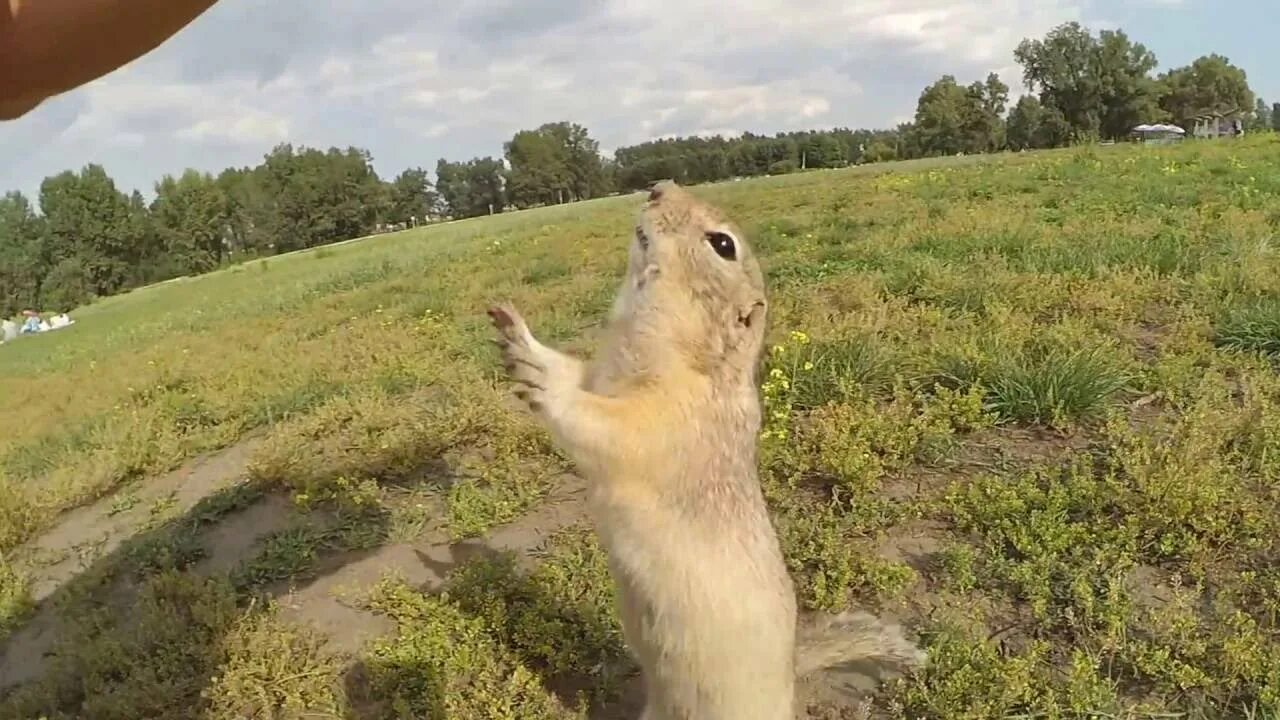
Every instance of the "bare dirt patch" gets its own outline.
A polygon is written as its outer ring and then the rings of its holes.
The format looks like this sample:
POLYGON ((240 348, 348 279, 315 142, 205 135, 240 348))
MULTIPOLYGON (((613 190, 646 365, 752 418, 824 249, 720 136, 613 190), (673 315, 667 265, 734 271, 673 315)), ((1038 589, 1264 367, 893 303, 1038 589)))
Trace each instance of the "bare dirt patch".
MULTIPOLYGON (((221 451, 198 458, 165 475, 124 488, 96 502, 66 513, 54 528, 14 552, 32 578, 32 596, 37 605, 36 613, 0 646, 0 690, 39 678, 45 670, 47 658, 62 632, 64 623, 59 599, 76 591, 71 586, 78 577, 87 576, 88 590, 98 600, 109 602, 113 598, 127 600, 129 581, 117 577, 104 588, 96 584, 93 569, 109 575, 126 540, 187 514, 203 499, 244 480, 249 459, 258 445, 252 438, 221 451)), ((219 556, 215 543, 213 557, 219 556)))
POLYGON ((18 549, 13 555, 24 560, 33 578, 32 587, 33 599, 39 604, 99 558, 109 555, 138 531, 189 511, 202 499, 243 479, 250 458, 257 447, 257 441, 250 439, 218 452, 198 458, 167 474, 123 488, 91 504, 66 513, 52 529, 18 549))
POLYGON ((555 532, 585 520, 585 483, 578 478, 565 474, 543 502, 531 511, 513 522, 494 528, 484 537, 455 542, 450 539, 442 521, 429 528, 416 541, 382 546, 372 550, 344 553, 326 560, 324 565, 333 568, 303 586, 276 588, 286 619, 315 627, 324 634, 332 650, 353 654, 372 639, 389 633, 395 628, 390 620, 361 608, 361 596, 388 574, 397 574, 411 585, 428 592, 438 590, 452 570, 472 559, 510 551, 517 553, 517 564, 527 569, 535 562, 535 551, 555 532))

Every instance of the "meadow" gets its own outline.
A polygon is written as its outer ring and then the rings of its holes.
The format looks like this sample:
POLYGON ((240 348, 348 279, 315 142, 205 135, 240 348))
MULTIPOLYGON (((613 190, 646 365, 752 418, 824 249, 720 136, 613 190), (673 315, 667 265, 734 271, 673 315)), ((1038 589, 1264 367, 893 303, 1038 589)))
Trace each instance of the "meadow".
MULTIPOLYGON (((1157 148, 1125 145, 865 166, 695 187, 739 220, 762 257, 772 303, 762 387, 761 477, 805 611, 861 607, 902 620, 930 651, 930 666, 856 699, 820 676, 802 688, 810 718, 1280 718, 1280 282, 1280 137, 1157 148)), ((633 718, 638 688, 617 627, 605 561, 582 512, 582 486, 569 464, 508 394, 484 308, 510 298, 545 340, 588 354, 623 270, 637 194, 435 226, 268 259, 107 299, 75 312, 76 326, 0 347, 0 718, 633 718)))

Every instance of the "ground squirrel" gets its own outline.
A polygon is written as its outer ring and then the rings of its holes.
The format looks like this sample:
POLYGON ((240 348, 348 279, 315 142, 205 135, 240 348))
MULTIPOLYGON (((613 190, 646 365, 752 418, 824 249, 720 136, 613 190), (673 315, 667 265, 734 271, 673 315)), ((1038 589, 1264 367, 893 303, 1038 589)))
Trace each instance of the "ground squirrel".
POLYGON ((616 583, 624 636, 641 668, 647 692, 642 720, 789 720, 794 717, 795 677, 839 663, 878 658, 909 664, 921 660, 919 652, 897 629, 863 613, 848 613, 804 630, 797 650, 796 597, 757 477, 757 446, 761 420, 757 374, 764 337, 767 305, 762 271, 738 228, 716 209, 668 180, 654 186, 639 215, 625 278, 614 304, 601 352, 589 365, 541 344, 512 305, 498 305, 488 311, 499 332, 505 365, 523 399, 589 481, 589 508, 616 583))

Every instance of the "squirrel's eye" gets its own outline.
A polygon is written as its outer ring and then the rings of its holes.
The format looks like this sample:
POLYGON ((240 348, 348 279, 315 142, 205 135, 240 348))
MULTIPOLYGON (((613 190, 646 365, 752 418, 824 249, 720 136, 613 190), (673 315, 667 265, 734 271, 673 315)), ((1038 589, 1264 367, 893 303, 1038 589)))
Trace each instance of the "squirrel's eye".
POLYGON ((706 233, 706 239, 717 254, 722 258, 729 260, 736 260, 736 246, 733 238, 728 233, 716 231, 706 233))

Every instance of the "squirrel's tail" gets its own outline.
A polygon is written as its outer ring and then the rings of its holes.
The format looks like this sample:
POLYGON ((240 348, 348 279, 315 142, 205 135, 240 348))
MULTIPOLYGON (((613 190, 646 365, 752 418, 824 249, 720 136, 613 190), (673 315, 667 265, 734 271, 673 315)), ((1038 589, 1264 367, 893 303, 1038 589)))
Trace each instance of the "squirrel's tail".
POLYGON ((799 630, 797 647, 797 676, 802 678, 815 672, 827 671, 840 677, 831 679, 867 692, 879 682, 925 664, 927 656, 924 650, 907 638, 899 624, 883 620, 863 611, 848 611, 833 615, 825 615, 815 623, 799 630))

